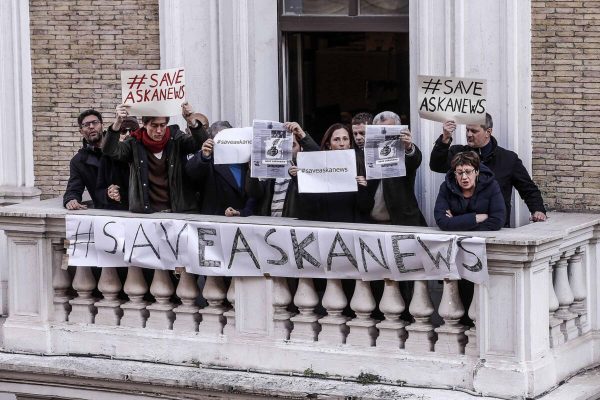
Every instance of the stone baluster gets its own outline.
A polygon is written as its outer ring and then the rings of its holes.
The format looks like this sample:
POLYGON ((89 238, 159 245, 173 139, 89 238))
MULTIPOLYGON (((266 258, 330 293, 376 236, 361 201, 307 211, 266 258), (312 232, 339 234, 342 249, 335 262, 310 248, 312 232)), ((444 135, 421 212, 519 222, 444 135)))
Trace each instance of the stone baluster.
POLYGON ((297 290, 293 299, 295 304, 299 310, 299 314, 289 319, 293 322, 293 330, 291 331, 290 338, 293 341, 316 341, 320 329, 320 325, 317 321, 320 317, 314 312, 314 308, 318 305, 319 299, 314 287, 312 278, 300 278, 298 284, 297 290))
POLYGON ((555 277, 554 287, 559 303, 559 307, 555 314, 555 316, 563 321, 561 329, 565 335, 565 340, 570 340, 578 335, 578 330, 575 321, 577 314, 570 312, 569 308, 574 301, 574 297, 568 279, 567 262, 568 256, 565 252, 557 262, 555 268, 555 277))
POLYGON ((565 336, 561 330, 562 319, 556 318, 555 314, 559 307, 559 302, 554 287, 554 281, 553 276, 556 263, 557 260, 554 260, 549 263, 549 312, 549 340, 551 348, 555 348, 565 342, 565 336))
POLYGON ((356 280, 355 290, 350 303, 352 310, 356 313, 356 317, 346 323, 350 329, 346 340, 346 344, 360 346, 375 346, 375 342, 378 334, 378 330, 375 326, 378 321, 371 318, 371 314, 376 307, 376 303, 371 290, 369 281, 356 280))
POLYGON ((226 309, 223 303, 227 295, 227 291, 222 277, 218 276, 207 276, 204 288, 202 294, 207 301, 208 305, 200 310, 200 314, 202 315, 202 320, 199 327, 199 332, 214 335, 222 335, 225 321, 224 313, 226 309))
MULTIPOLYGON (((68 301, 72 298, 67 294, 68 290, 71 286, 72 278, 67 269, 68 263, 68 257, 62 244, 53 244, 53 253, 54 257, 53 264, 53 274, 52 283, 54 294, 53 302, 54 308, 54 315, 53 320, 56 322, 64 322, 68 321, 68 317, 71 310, 71 306, 68 301)), ((63 245, 68 247, 68 242, 63 245)))
POLYGON ((435 349, 436 353, 447 354, 464 354, 467 338, 464 333, 467 328, 458 322, 464 314, 465 310, 460 298, 458 285, 458 281, 445 279, 443 285, 443 289, 442 296, 438 310, 439 315, 443 318, 444 324, 435 329, 438 339, 435 345, 435 349))
POLYGON ((568 310, 577 315, 576 324, 578 328, 578 334, 582 335, 584 325, 586 325, 587 317, 585 301, 586 299, 586 292, 585 273, 584 266, 582 262, 582 252, 580 248, 577 248, 574 254, 568 259, 568 278, 574 297, 574 301, 568 310))
POLYGON ((429 320, 434 311, 434 308, 428 290, 428 285, 427 281, 414 281, 414 287, 413 296, 409 306, 409 311, 415 320, 415 323, 409 325, 405 328, 408 332, 408 337, 405 343, 405 349, 412 352, 428 352, 433 351, 436 338, 436 334, 433 326, 429 320))
POLYGON ((342 281, 339 279, 328 279, 326 283, 326 289, 322 299, 322 306, 327 310, 327 315, 319 319, 321 330, 318 340, 320 342, 330 344, 344 344, 349 330, 346 324, 348 317, 342 315, 344 309, 347 305, 348 301, 342 287, 342 281))
POLYGON ((124 286, 124 291, 130 300, 120 306, 123 311, 123 315, 119 324, 122 326, 134 328, 144 328, 149 314, 146 308, 149 304, 143 299, 148 290, 148 286, 140 267, 130 266, 128 269, 127 275, 124 286))
POLYGON ((292 323, 289 319, 294 315, 287 309, 292 300, 292 296, 287 282, 287 278, 283 277, 272 277, 273 289, 273 310, 274 332, 275 338, 281 340, 289 340, 292 327, 292 323))
POLYGON ((77 291, 77 296, 68 302, 71 304, 72 310, 69 316, 69 322, 74 323, 82 323, 93 324, 97 310, 94 304, 97 300, 92 296, 92 292, 96 287, 96 281, 93 275, 90 267, 77 267, 76 270, 72 285, 73 289, 77 291))
POLYGON ((235 290, 236 282, 237 278, 232 277, 230 283, 227 293, 226 297, 231 306, 231 308, 224 312, 223 315, 226 321, 223 330, 224 334, 230 337, 234 336, 236 332, 236 323, 235 319, 236 315, 235 308, 235 300, 236 294, 235 290))
POLYGON ((180 276, 176 291, 176 295, 181 299, 182 304, 173 309, 176 316, 173 326, 173 331, 194 332, 198 331, 200 316, 198 312, 199 308, 196 304, 197 297, 201 294, 197 282, 197 275, 182 270, 180 276))
POLYGON ((102 294, 104 298, 94 304, 96 305, 98 311, 94 323, 99 324, 113 326, 118 326, 124 311, 120 307, 122 301, 118 299, 118 295, 122 288, 122 284, 117 272, 117 268, 103 268, 98 283, 98 289, 102 294))
POLYGON ((160 270, 155 270, 150 288, 150 292, 154 297, 156 301, 145 308, 149 311, 149 316, 146 322, 146 328, 162 330, 168 330, 172 329, 173 323, 175 316, 173 311, 174 305, 171 301, 171 297, 174 293, 175 289, 171 278, 169 270, 160 270))
POLYGON ((400 318, 401 313, 405 310, 405 303, 400 291, 398 281, 385 280, 383 294, 379 306, 380 310, 386 318, 375 326, 379 329, 379 335, 377 339, 377 347, 393 349, 403 349, 407 334, 405 328, 408 323, 400 318))
POLYGON ((479 345, 477 333, 477 320, 478 314, 479 294, 480 286, 474 283, 474 287, 473 296, 468 311, 468 317, 473 321, 473 326, 464 333, 468 339, 465 349, 465 354, 472 356, 479 356, 479 345))

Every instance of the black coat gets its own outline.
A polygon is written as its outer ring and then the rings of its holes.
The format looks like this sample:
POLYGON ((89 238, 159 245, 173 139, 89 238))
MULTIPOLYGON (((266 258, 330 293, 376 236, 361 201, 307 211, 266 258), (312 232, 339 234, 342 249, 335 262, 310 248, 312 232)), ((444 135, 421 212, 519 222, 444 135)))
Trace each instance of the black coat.
MULTIPOLYGON (((531 214, 537 211, 546 212, 540 190, 534 182, 522 162, 516 153, 498 146, 496 139, 492 135, 491 139, 492 145, 492 151, 481 160, 494 174, 498 182, 505 202, 506 212, 506 226, 508 226, 510 220, 512 188, 514 187, 525 202, 531 214)), ((457 145, 443 144, 441 135, 436 142, 431 153, 430 164, 431 170, 441 173, 446 173, 450 168, 450 162, 456 153, 467 151, 474 151, 479 154, 481 150, 472 148, 466 145, 457 145)))
POLYGON ((306 220, 333 222, 367 222, 369 213, 373 207, 373 199, 366 187, 358 185, 358 192, 322 193, 300 193, 297 209, 298 214, 298 218, 306 220))
POLYGON ((249 179, 249 173, 248 164, 243 164, 242 171, 242 183, 241 187, 238 186, 234 176, 231 171, 228 164, 214 164, 212 156, 209 160, 203 158, 200 150, 192 158, 187 161, 185 168, 186 175, 191 179, 194 185, 200 193, 202 200, 200 208, 200 213, 208 215, 224 215, 227 208, 231 207, 241 212, 241 216, 248 216, 254 214, 256 206, 256 201, 248 195, 247 187, 249 179))
MULTIPOLYGON (((169 126, 171 137, 163 151, 163 157, 167 156, 169 191, 172 212, 194 212, 198 208, 196 195, 183 169, 186 155, 198 151, 208 136, 202 125, 198 124, 196 128, 190 129, 191 134, 187 134, 181 131, 177 125, 169 126)), ((141 142, 132 136, 119 143, 120 132, 112 130, 112 124, 108 130, 102 152, 113 159, 130 164, 129 193, 129 211, 143 213, 154 213, 150 205, 149 194, 149 181, 148 152, 141 142)))
POLYGON ((465 199, 457 182, 453 171, 448 171, 445 180, 441 185, 435 205, 434 214, 437 225, 443 230, 448 231, 488 231, 499 230, 504 226, 506 214, 505 205, 499 185, 495 179, 493 174, 485 165, 481 165, 474 193, 470 199, 465 199), (488 218, 484 222, 476 223, 476 214, 487 214, 488 218), (446 210, 450 210, 453 216, 451 217, 446 216, 446 210))
POLYGON ((100 161, 96 189, 96 197, 98 201, 96 208, 119 210, 129 210, 128 199, 129 177, 130 171, 129 164, 113 160, 105 155, 103 155, 100 161), (120 202, 116 202, 108 197, 107 192, 108 187, 113 184, 119 186, 120 202))
POLYGON ((394 225, 417 226, 427 226, 425 219, 419 208, 414 189, 415 185, 417 171, 422 161, 422 154, 418 146, 414 145, 415 149, 414 154, 405 157, 406 176, 402 177, 388 178, 377 180, 368 180, 369 194, 374 197, 379 184, 383 184, 383 195, 386 207, 390 216, 390 222, 394 225))
POLYGON ((83 146, 70 161, 70 173, 67 185, 63 198, 63 207, 70 201, 74 199, 81 203, 84 190, 87 189, 96 208, 99 200, 96 196, 96 185, 100 160, 102 153, 100 149, 89 146, 84 139, 83 146))

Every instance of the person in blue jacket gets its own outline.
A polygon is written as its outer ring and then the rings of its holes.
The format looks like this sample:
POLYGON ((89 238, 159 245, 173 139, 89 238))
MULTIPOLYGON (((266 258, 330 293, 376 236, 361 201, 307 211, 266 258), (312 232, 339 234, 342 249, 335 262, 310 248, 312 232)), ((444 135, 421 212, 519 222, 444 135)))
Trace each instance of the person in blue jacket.
POLYGON ((445 181, 441 184, 435 207, 434 214, 437 225, 444 231, 486 231, 499 230, 505 225, 506 209, 500 187, 491 170, 481 163, 478 154, 472 151, 457 153, 451 160, 451 170, 446 173, 445 181))

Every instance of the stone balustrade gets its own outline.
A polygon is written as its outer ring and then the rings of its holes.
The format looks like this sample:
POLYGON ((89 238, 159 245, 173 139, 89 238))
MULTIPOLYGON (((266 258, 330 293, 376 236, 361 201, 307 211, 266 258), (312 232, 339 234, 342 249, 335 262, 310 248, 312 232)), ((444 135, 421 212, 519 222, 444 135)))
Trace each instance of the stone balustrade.
MULTIPOLYGON (((203 365, 278 373, 301 373, 338 378, 368 377, 393 384, 455 388, 496 397, 532 397, 551 389, 569 376, 600 361, 599 296, 600 279, 597 258, 600 217, 595 215, 552 213, 548 222, 494 232, 477 233, 486 239, 489 279, 488 286, 476 285, 470 302, 469 285, 456 281, 419 281, 409 282, 269 277, 202 277, 180 270, 172 271, 143 269, 135 266, 119 268, 68 267, 65 255, 65 211, 56 200, 50 200, 0 208, 0 228, 6 232, 8 247, 9 306, 9 315, 2 327, 3 349, 9 351, 54 355, 89 355, 175 364, 203 365)), ((173 214, 172 218, 219 222, 306 226, 325 226, 320 223, 256 217, 234 218, 173 214)), ((434 228, 346 225, 355 229, 407 232, 436 232, 434 228)), ((124 213, 91 210, 82 213, 128 215, 124 213)))

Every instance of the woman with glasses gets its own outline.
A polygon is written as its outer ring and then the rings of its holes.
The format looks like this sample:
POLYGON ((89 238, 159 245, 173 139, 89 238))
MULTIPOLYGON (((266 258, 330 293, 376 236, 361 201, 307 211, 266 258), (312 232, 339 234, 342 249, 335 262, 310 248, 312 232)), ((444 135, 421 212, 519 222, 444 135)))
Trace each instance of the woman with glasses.
POLYGON ((502 193, 493 173, 485 165, 481 164, 479 156, 473 150, 456 154, 451 161, 451 169, 446 175, 445 181, 441 184, 434 211, 435 220, 440 229, 447 231, 484 231, 501 229, 505 225, 506 211, 502 193))

